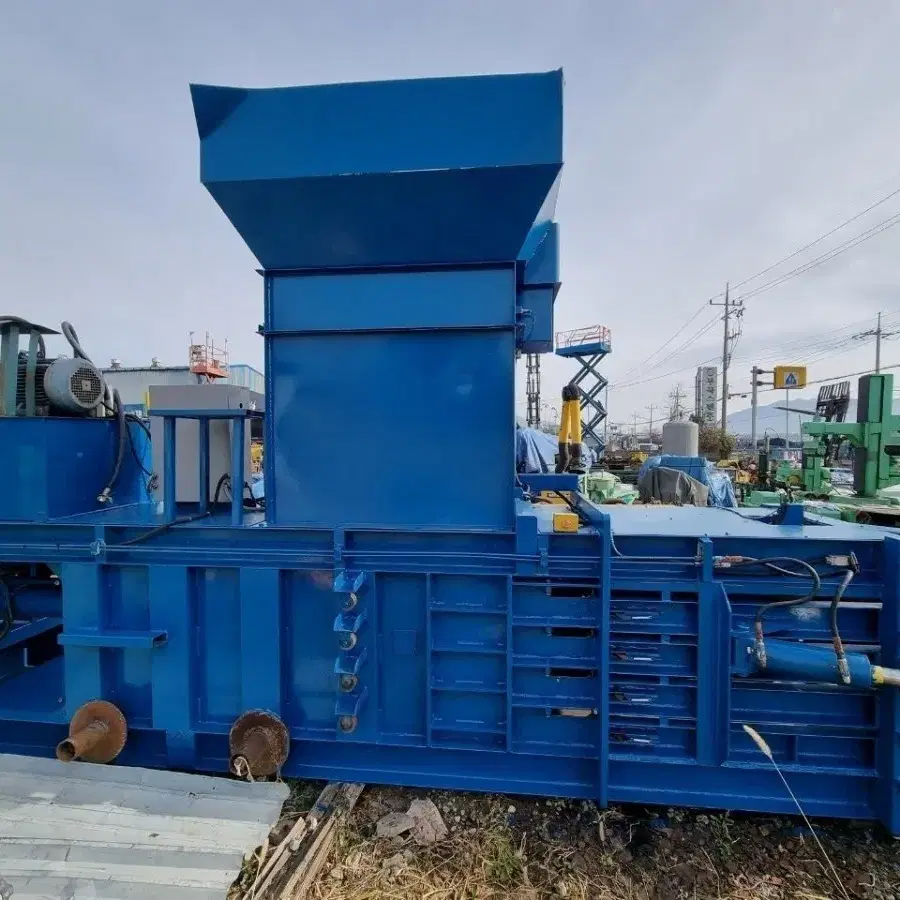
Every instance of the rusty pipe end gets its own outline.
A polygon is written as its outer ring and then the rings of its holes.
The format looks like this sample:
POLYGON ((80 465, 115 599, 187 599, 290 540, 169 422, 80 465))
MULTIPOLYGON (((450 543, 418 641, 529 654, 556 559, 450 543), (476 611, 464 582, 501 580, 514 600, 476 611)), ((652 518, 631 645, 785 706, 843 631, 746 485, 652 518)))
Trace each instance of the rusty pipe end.
POLYGON ((272 775, 279 771, 287 758, 290 740, 288 731, 282 720, 272 713, 260 710, 254 710, 245 713, 236 720, 229 734, 229 769, 239 777, 254 779, 272 775))
POLYGON ((70 735, 57 746, 57 758, 64 762, 72 761, 89 755, 109 736, 110 728, 107 722, 96 717, 86 726, 75 732, 70 731, 70 735))
POLYGON ((76 746, 71 739, 67 738, 58 743, 56 749, 56 758, 62 762, 70 762, 76 760, 78 755, 76 746))
POLYGON ((127 736, 127 725, 124 715, 114 704, 100 700, 88 702, 77 710, 70 723, 68 737, 58 743, 56 750, 56 758, 63 762, 71 762, 77 760, 98 763, 107 763, 116 758, 124 747, 127 736))

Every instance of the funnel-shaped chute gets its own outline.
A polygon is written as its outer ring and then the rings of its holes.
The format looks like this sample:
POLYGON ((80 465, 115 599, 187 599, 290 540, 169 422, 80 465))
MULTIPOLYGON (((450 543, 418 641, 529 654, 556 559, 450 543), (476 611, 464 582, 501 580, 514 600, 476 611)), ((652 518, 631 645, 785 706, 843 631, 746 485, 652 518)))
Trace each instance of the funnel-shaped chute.
POLYGON ((265 89, 191 86, 201 145, 201 179, 266 270, 367 266, 450 264, 514 260, 535 222, 553 215, 554 185, 562 164, 562 73, 466 77, 265 89))

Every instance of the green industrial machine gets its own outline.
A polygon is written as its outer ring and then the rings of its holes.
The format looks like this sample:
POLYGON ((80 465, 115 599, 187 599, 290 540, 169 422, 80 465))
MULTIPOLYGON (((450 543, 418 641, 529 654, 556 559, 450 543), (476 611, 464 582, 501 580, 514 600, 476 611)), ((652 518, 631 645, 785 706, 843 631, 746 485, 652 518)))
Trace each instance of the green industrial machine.
POLYGON ((808 452, 804 445, 803 458, 804 485, 807 491, 814 492, 816 484, 824 478, 821 461, 831 438, 847 441, 854 447, 853 486, 858 497, 877 497, 879 491, 900 484, 900 468, 897 461, 900 456, 900 417, 893 414, 893 374, 864 376, 859 380, 856 423, 836 422, 811 422, 803 425, 802 430, 812 446, 808 452))
MULTIPOLYGON (((843 520, 890 525, 900 525, 900 497, 886 494, 885 490, 900 484, 900 416, 893 414, 893 374, 864 375, 858 382, 857 422, 843 421, 849 401, 849 382, 829 385, 820 392, 816 413, 818 420, 801 425, 804 438, 800 470, 783 465, 772 474, 772 481, 783 490, 777 496, 819 504, 823 501, 836 508, 843 520), (853 492, 845 492, 831 485, 831 465, 842 442, 847 442, 853 447, 853 492)), ((759 491, 759 497, 752 496, 748 505, 761 505, 760 501, 771 496, 771 492, 759 491)))

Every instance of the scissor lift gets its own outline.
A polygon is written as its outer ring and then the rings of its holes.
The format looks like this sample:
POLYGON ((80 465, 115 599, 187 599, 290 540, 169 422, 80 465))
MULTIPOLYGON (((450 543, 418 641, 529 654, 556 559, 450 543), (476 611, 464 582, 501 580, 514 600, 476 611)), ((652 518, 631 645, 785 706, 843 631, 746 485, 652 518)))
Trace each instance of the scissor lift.
POLYGON ((605 450, 605 440, 600 427, 607 416, 607 411, 602 401, 602 395, 608 384, 607 378, 598 371, 597 366, 611 351, 611 337, 609 328, 599 325, 557 333, 555 354, 563 357, 575 359, 580 365, 579 371, 570 383, 579 389, 584 441, 599 455, 605 450))

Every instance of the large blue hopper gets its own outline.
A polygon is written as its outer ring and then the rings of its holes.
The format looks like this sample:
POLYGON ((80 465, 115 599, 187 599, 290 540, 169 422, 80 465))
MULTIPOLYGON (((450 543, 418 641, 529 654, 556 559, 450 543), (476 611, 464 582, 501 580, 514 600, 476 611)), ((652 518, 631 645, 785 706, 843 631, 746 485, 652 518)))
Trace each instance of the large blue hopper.
POLYGON ((539 214, 549 219, 553 211, 545 206, 562 166, 562 73, 429 79, 266 89, 191 86, 201 145, 201 179, 266 270, 368 266, 475 263, 514 260, 539 214))

